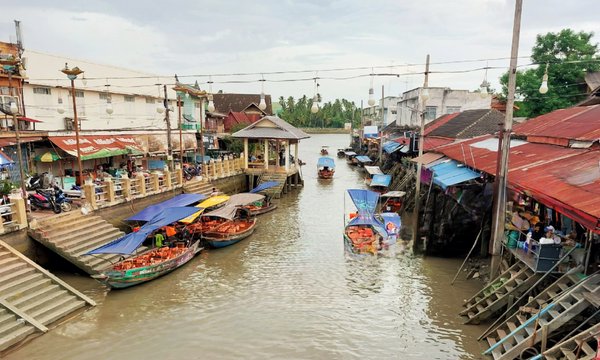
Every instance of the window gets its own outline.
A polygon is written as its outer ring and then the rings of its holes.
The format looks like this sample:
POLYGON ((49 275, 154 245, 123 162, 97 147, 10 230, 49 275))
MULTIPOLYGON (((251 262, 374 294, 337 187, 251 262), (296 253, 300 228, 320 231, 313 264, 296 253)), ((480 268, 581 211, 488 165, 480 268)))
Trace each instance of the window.
POLYGON ((135 96, 133 96, 125 95, 124 97, 124 101, 127 102, 134 102, 135 100, 135 96))
POLYGON ((34 87, 33 89, 33 93, 35 94, 50 95, 51 95, 51 89, 47 87, 34 87))
POLYGON ((447 106, 447 110, 446 112, 447 114, 451 114, 456 113, 461 111, 461 107, 459 106, 447 106))
POLYGON ((109 96, 108 93, 104 92, 105 93, 100 93, 99 95, 99 99, 104 100, 108 100, 109 96))
POLYGON ((10 93, 10 88, 8 87, 0 87, 0 95, 9 95, 10 93))
POLYGON ((155 102, 156 101, 152 98, 147 98, 145 99, 147 104, 154 104, 155 102))
POLYGON ((426 106, 425 115, 425 119, 428 120, 432 120, 436 118, 437 116, 437 107, 435 106, 426 106))
POLYGON ((75 97, 82 98, 84 97, 84 92, 81 90, 76 90, 75 93, 75 97))

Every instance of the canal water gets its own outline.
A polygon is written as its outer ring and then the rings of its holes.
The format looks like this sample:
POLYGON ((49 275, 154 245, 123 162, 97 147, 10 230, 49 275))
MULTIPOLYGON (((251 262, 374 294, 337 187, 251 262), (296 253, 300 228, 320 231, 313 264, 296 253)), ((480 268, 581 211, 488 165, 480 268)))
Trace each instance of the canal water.
POLYGON ((459 280, 453 287, 449 285, 462 259, 423 258, 412 256, 404 244, 399 243, 395 257, 368 257, 358 259, 345 254, 342 237, 344 212, 351 209, 350 200, 344 194, 347 188, 363 188, 362 173, 336 158, 337 167, 334 180, 319 180, 316 176, 316 163, 321 145, 328 145, 333 158, 337 149, 349 145, 349 135, 314 135, 309 139, 301 141, 299 157, 308 164, 302 168, 305 186, 282 197, 278 210, 259 217, 258 229, 253 236, 231 247, 205 251, 181 269, 147 284, 123 290, 110 291, 88 277, 62 273, 61 277, 97 301, 98 306, 61 325, 8 355, 6 359, 355 359, 479 359, 484 347, 474 339, 484 330, 481 326, 465 326, 457 314, 463 301, 481 288, 480 282, 459 280))

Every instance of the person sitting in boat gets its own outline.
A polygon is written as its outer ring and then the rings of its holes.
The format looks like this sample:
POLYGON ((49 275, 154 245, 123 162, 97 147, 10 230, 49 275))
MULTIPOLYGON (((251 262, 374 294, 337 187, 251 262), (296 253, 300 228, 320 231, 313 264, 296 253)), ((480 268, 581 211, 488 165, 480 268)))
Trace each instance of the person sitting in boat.
POLYGON ((163 235, 162 231, 160 231, 156 233, 154 237, 154 244, 156 248, 158 248, 162 247, 165 240, 165 236, 163 235))

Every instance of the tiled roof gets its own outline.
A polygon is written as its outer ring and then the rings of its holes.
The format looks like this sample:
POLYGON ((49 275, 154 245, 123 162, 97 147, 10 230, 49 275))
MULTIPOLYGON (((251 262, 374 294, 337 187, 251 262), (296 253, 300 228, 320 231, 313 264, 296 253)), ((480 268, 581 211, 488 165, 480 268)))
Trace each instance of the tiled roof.
POLYGON ((231 135, 237 138, 269 139, 300 139, 309 138, 310 136, 301 130, 291 125, 279 117, 273 116, 266 116, 245 128, 231 135))
POLYGON ((503 123, 505 115, 498 111, 493 109, 476 109, 474 110, 466 110, 457 114, 451 114, 438 119, 443 123, 432 130, 426 133, 426 135, 450 138, 471 138, 477 136, 496 133, 499 129, 499 124, 503 123))
MULTIPOLYGON (((237 112, 242 112, 251 104, 260 104, 260 94, 238 94, 216 93, 212 95, 216 113, 228 114, 230 111, 237 112)), ((265 114, 272 114, 271 95, 265 95, 266 109, 264 110, 265 114)))
POLYGON ((446 123, 454 118, 460 114, 460 112, 456 112, 458 113, 446 114, 441 116, 437 118, 431 122, 425 125, 425 130, 424 132, 425 136, 429 135, 431 132, 440 127, 446 124, 446 123))

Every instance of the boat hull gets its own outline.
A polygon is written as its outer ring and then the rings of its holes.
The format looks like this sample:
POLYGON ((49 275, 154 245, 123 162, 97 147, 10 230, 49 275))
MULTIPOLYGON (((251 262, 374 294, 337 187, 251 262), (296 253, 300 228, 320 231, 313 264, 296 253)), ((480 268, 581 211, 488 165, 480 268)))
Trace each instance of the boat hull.
POLYGON ((181 255, 157 264, 125 270, 107 270, 94 277, 112 288, 119 289, 126 288, 144 283, 169 273, 174 270, 182 266, 188 262, 200 251, 199 243, 197 241, 185 250, 181 255))
POLYGON ((321 179, 332 179, 334 175, 334 171, 330 171, 320 170, 318 172, 318 177, 321 179))
POLYGON ((251 211, 250 210, 250 215, 254 216, 263 214, 271 211, 276 209, 277 208, 277 204, 272 204, 266 207, 251 211))
POLYGON ((253 233, 255 229, 255 225, 242 232, 235 234, 224 236, 218 234, 208 233, 203 235, 203 239, 207 245, 213 248, 221 248, 229 246, 234 244, 248 237, 253 233))

